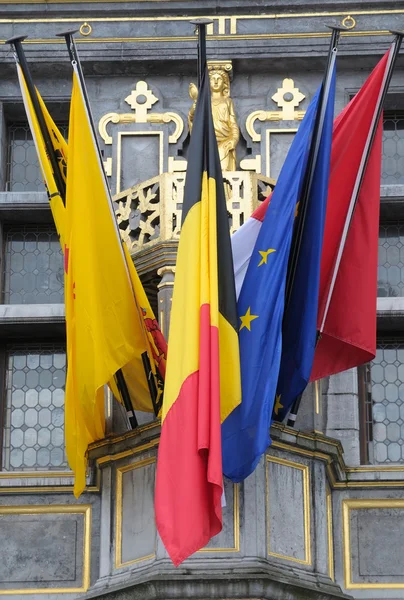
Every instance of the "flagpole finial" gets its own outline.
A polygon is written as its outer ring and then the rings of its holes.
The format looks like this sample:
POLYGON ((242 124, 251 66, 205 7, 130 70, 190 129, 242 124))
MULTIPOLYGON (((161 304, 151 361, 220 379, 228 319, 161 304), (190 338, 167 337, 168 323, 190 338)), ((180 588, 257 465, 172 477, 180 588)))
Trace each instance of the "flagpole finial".
POLYGON ((199 18, 191 20, 190 19, 190 23, 194 25, 200 26, 201 25, 208 25, 213 23, 213 20, 209 18, 199 18))
POLYGON ((28 36, 27 35, 23 35, 21 36, 16 36, 12 37, 5 41, 4 40, 4 44, 14 44, 19 42, 23 42, 28 36))
POLYGON ((74 30, 69 30, 64 32, 56 33, 55 35, 58 37, 62 37, 71 36, 78 32, 80 30, 78 29, 72 29, 74 30))
POLYGON ((326 27, 332 30, 337 31, 347 31, 347 27, 339 25, 329 24, 325 24, 326 27))

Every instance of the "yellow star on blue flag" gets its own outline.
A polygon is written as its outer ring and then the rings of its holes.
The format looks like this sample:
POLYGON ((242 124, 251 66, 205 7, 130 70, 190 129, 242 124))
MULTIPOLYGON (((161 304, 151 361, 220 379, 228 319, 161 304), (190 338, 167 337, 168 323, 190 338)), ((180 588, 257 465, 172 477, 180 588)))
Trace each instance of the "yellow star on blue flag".
POLYGON ((276 396, 274 408, 274 412, 277 416, 279 411, 279 410, 283 408, 283 406, 281 403, 281 394, 277 394, 276 396))
POLYGON ((271 248, 267 249, 269 250, 263 251, 259 251, 259 255, 260 254, 262 258, 258 266, 259 267, 264 264, 267 264, 268 255, 276 251, 275 249, 271 248))
POLYGON ((248 309, 245 315, 241 316, 240 315, 241 323, 240 332, 244 327, 247 328, 250 332, 251 330, 251 323, 253 320, 258 318, 258 315, 252 315, 251 312, 251 307, 248 307, 248 309))

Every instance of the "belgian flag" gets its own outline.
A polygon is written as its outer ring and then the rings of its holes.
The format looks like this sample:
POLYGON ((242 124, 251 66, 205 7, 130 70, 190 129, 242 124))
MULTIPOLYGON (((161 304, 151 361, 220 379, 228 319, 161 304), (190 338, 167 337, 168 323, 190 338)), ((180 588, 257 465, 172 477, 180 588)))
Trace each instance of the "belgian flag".
POLYGON ((222 530, 221 498, 223 487, 221 441, 221 423, 241 401, 240 371, 235 287, 228 218, 220 162, 212 119, 209 78, 206 68, 200 86, 189 150, 183 209, 182 228, 179 244, 171 316, 169 346, 162 416, 162 429, 158 457, 155 501, 156 521, 159 533, 172 560, 176 566, 193 553, 206 545, 210 539, 222 530))

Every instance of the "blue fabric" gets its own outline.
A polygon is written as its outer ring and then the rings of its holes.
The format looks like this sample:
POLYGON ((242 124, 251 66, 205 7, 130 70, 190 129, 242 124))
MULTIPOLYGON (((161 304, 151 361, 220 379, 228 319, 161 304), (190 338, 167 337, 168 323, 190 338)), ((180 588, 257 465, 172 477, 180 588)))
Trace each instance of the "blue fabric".
POLYGON ((223 473, 234 482, 241 481, 251 474, 270 443, 269 430, 279 372, 282 347, 282 324, 286 276, 293 229, 295 209, 303 183, 318 105, 320 89, 318 90, 310 105, 294 139, 280 174, 255 246, 238 300, 239 332, 242 390, 242 402, 227 418, 222 425, 223 473), (259 253, 273 249, 267 256, 259 253))
POLYGON ((273 417, 279 421, 283 420, 295 400, 305 389, 309 380, 313 364, 316 341, 318 302, 321 258, 328 190, 335 96, 335 68, 334 68, 320 145, 306 216, 290 301, 284 312, 282 339, 282 355, 273 417))

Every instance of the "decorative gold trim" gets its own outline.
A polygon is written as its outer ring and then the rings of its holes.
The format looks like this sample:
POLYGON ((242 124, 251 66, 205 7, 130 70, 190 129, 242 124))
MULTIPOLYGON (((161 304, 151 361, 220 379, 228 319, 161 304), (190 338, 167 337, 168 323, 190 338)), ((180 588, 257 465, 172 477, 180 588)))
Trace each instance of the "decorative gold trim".
MULTIPOLYGON (((232 35, 210 36, 209 40, 216 41, 226 40, 230 41, 235 40, 259 40, 282 39, 326 39, 330 38, 331 34, 327 32, 313 33, 304 32, 300 33, 273 33, 251 34, 238 34, 232 35)), ((85 38, 77 38, 76 44, 93 43, 100 43, 104 44, 115 43, 147 43, 172 42, 195 42, 194 36, 175 36, 171 37, 167 36, 156 37, 129 37, 125 38, 121 37, 85 38)), ((390 36, 391 32, 387 30, 380 30, 376 31, 370 30, 362 31, 345 31, 341 32, 341 36, 345 37, 382 36, 390 36)), ((65 42, 57 38, 40 38, 36 39, 26 39, 23 44, 38 45, 36 44, 51 45, 65 44, 65 42)), ((0 43, 5 43, 5 38, 0 43)))
POLYGON ((268 455, 266 455, 266 461, 296 469, 302 471, 303 483, 303 500, 304 522, 304 531, 305 559, 300 559, 270 551, 270 537, 269 514, 270 510, 269 493, 269 487, 268 468, 266 468, 266 495, 267 517, 267 555, 304 565, 311 566, 312 562, 311 545, 311 527, 310 502, 309 466, 305 465, 288 460, 268 455))
POLYGON ((148 450, 158 446, 159 442, 159 437, 149 442, 133 448, 126 450, 114 455, 107 455, 96 459, 97 465, 99 465, 110 462, 115 461, 131 456, 135 455, 146 450, 148 450))
POLYGON ((356 24, 356 20, 350 15, 348 15, 342 20, 341 24, 349 30, 355 28, 356 24))
MULTIPOLYGON (((115 124, 124 123, 144 123, 161 124, 173 122, 175 125, 175 130, 168 138, 169 144, 176 144, 184 129, 184 124, 180 115, 174 112, 156 113, 141 113, 140 115, 129 113, 116 113, 112 112, 104 115, 100 118, 98 129, 105 145, 112 145, 112 136, 110 136, 107 130, 107 126, 111 122, 115 124)), ((141 84, 146 82, 137 82, 141 84)))
POLYGON ((91 525, 92 505, 19 505, 15 506, 0 506, 0 514, 23 515, 48 514, 83 514, 83 579, 82 586, 78 588, 53 588, 21 589, 17 590, 13 589, 4 589, 0 590, 0 595, 15 595, 38 594, 75 593, 86 592, 90 585, 90 565, 91 543, 91 525))
POLYGON ((326 501, 327 523, 327 533, 328 555, 328 570, 329 576, 333 582, 335 581, 334 562, 333 532, 332 502, 332 494, 329 485, 326 485, 326 501))
POLYGON ((80 26, 79 33, 84 36, 89 36, 92 32, 92 27, 89 23, 85 22, 80 26))
POLYGON ((159 175, 163 174, 163 131, 142 131, 122 132, 118 132, 117 149, 117 160, 116 183, 116 194, 119 194, 121 190, 120 188, 121 184, 121 162, 122 140, 122 136, 138 136, 142 135, 155 136, 159 136, 159 175))
POLYGON ((116 500, 116 517, 115 521, 116 525, 115 532, 115 569, 117 569, 138 563, 147 560, 155 558, 156 554, 156 547, 154 553, 132 560, 122 563, 122 530, 123 492, 123 474, 136 469, 152 464, 156 462, 156 457, 150 457, 145 459, 144 459, 117 469, 116 500))
MULTIPOLYGON (((267 177, 271 177, 270 172, 271 169, 270 164, 270 135, 273 133, 296 133, 298 128, 283 128, 278 129, 266 129, 266 173, 265 173, 267 177)), ((303 111, 303 115, 305 114, 303 111)))
MULTIPOLYGON (((271 13, 265 14, 228 16, 224 18, 231 18, 236 22, 239 20, 286 19, 290 19, 306 17, 314 17, 345 16, 347 12, 336 11, 332 12, 317 12, 295 13, 271 13)), ((91 18, 92 21, 105 22, 109 22, 152 21, 164 21, 168 19, 165 15, 161 17, 99 17, 91 18)), ((0 19, 0 23, 39 22, 77 22, 79 19, 72 17, 66 18, 48 18, 40 19, 36 18, 8 19, 0 19)), ((350 12, 350 15, 375 15, 404 14, 404 9, 380 9, 378 10, 355 10, 350 12)), ((40 4, 82 2, 82 0, 14 0, 13 4, 19 4, 36 3, 40 4)), ((189 21, 190 16, 174 16, 169 19, 175 21, 189 21)), ((216 15, 204 15, 204 18, 210 18, 215 21, 221 18, 216 15)), ((135 0, 133 2, 159 2, 164 0, 135 0)), ((0 4, 9 4, 11 0, 0 0, 0 4)), ((112 4, 121 0, 110 0, 112 4)), ((89 2, 96 2, 100 0, 86 0, 89 2)), ((165 0, 166 1, 179 1, 177 0, 165 0)))
POLYGON ((22 471, 18 472, 14 471, 10 472, 0 472, 0 479, 14 479, 37 478, 69 478, 74 477, 74 472, 69 470, 65 471, 32 471, 28 472, 22 471))
POLYGON ((159 418, 153 421, 144 425, 139 426, 136 430, 132 430, 120 435, 111 435, 101 440, 96 441, 90 445, 89 450, 90 451, 109 445, 112 443, 117 443, 132 437, 138 437, 142 433, 151 429, 160 427, 161 423, 159 418))
POLYGON ((345 589, 404 589, 404 582, 400 583, 356 583, 352 581, 351 544, 351 534, 350 519, 352 510, 365 509, 372 509, 395 508, 404 509, 404 499, 344 499, 342 503, 343 539, 343 555, 344 573, 345 589))
POLYGON ((320 400, 319 395, 320 397, 319 390, 319 380, 317 380, 314 382, 315 394, 315 410, 316 414, 320 414, 320 400))
POLYGON ((234 482, 233 487, 233 524, 234 546, 229 548, 204 548, 197 553, 235 553, 240 551, 240 520, 239 497, 239 484, 234 482))

